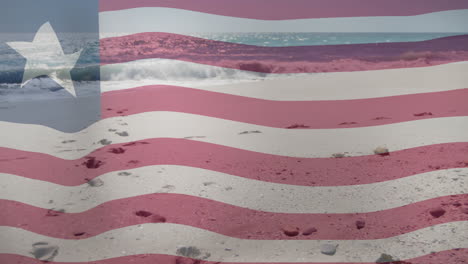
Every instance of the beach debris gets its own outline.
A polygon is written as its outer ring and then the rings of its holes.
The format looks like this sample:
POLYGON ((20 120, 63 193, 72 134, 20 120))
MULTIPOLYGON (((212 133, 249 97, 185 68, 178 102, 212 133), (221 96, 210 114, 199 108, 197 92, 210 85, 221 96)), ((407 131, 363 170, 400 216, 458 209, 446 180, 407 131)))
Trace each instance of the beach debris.
POLYGON ((431 169, 437 170, 441 169, 441 166, 437 165, 436 166, 430 165, 427 167, 431 169))
POLYGON ((101 179, 97 178, 93 179, 90 180, 86 179, 88 184, 92 187, 99 187, 104 185, 104 183, 101 179))
POLYGON ((201 250, 193 246, 187 246, 189 247, 184 246, 179 248, 178 248, 176 252, 177 255, 186 257, 191 258, 195 258, 201 255, 201 250))
POLYGON ((290 129, 298 129, 305 128, 309 128, 311 127, 303 124, 294 124, 292 125, 291 125, 285 128, 290 129))
POLYGON ((312 227, 308 228, 302 232, 302 235, 307 236, 317 232, 318 231, 315 227, 312 227))
POLYGON ((359 230, 364 228, 366 224, 367 223, 363 220, 357 220, 355 223, 357 229, 359 229, 359 230))
POLYGON ((165 217, 155 214, 151 217, 152 222, 155 223, 164 223, 168 220, 165 217))
POLYGON ((263 132, 256 130, 252 130, 254 131, 244 131, 239 133, 239 135, 248 134, 261 133, 263 132))
POLYGON ((337 244, 322 244, 321 247, 321 253, 326 255, 330 255, 330 256, 335 254, 338 246, 337 244))
POLYGON ((122 132, 116 132, 114 133, 120 136, 125 137, 129 136, 128 132, 124 131, 122 132))
POLYGON ((357 124, 357 122, 343 122, 338 125, 350 125, 357 124))
POLYGON ((374 120, 378 120, 391 119, 391 118, 383 116, 380 116, 373 119, 374 120))
POLYGON ((388 148, 381 146, 380 146, 378 147, 374 150, 374 153, 377 155, 383 156, 387 156, 390 155, 389 150, 388 148))
POLYGON ((419 117, 422 116, 430 116, 434 115, 430 112, 423 112, 421 113, 416 113, 412 115, 419 117))
POLYGON ((46 214, 46 216, 58 216, 66 212, 65 211, 64 209, 49 209, 46 214))
POLYGON ((108 145, 112 143, 113 142, 106 139, 102 139, 98 142, 103 145, 108 145))
POLYGON ((47 242, 38 242, 33 244, 32 243, 33 250, 32 248, 32 252, 30 252, 34 257, 35 258, 42 261, 53 261, 53 258, 58 255, 58 250, 59 250, 58 246, 51 245, 47 242))
POLYGON ((438 208, 431 209, 429 213, 435 218, 438 218, 444 215, 447 212, 442 208, 438 207, 438 208))
POLYGON ((125 151, 126 150, 120 147, 116 148, 112 148, 108 151, 111 153, 118 154, 123 154, 125 151))
MULTIPOLYGON (((204 260, 209 258, 211 255, 211 253, 205 252, 203 256, 200 258, 204 260)), ((213 263, 216 264, 220 264, 218 263, 213 263)))
POLYGON ((100 167, 103 163, 102 161, 98 160, 94 157, 85 157, 87 160, 81 164, 85 165, 87 168, 91 169, 95 169, 100 167))
POLYGON ((402 261, 397 258, 392 257, 391 255, 385 254, 383 253, 376 261, 376 263, 380 263, 395 264, 412 264, 411 262, 403 261, 402 261))
POLYGON ((376 260, 376 263, 383 263, 387 262, 396 261, 391 255, 386 254, 382 253, 380 257, 376 260))
POLYGON ((154 214, 151 212, 143 210, 138 210, 140 211, 136 211, 135 214, 137 216, 146 218, 150 217, 152 223, 163 223, 167 221, 165 217, 155 214, 154 214))
POLYGON ((336 153, 332 154, 332 157, 335 158, 344 158, 345 156, 345 154, 343 153, 336 153))
POLYGON ((147 211, 141 210, 138 211, 137 212, 136 210, 135 215, 142 217, 148 217, 154 214, 152 213, 147 211))
POLYGON ((299 228, 291 226, 286 226, 282 228, 283 233, 287 236, 292 237, 299 235, 299 228))
POLYGON ((135 146, 141 144, 150 144, 150 143, 143 141, 135 141, 137 142, 132 142, 122 145, 125 146, 135 146))

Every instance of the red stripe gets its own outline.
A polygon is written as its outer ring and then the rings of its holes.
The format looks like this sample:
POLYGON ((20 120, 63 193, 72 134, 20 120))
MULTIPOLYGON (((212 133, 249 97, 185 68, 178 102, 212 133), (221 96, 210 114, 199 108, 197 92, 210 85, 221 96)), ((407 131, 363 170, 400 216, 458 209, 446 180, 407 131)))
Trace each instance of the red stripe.
POLYGON ((373 70, 382 69, 420 67, 468 60, 468 35, 454 36, 419 42, 412 42, 334 45, 287 47, 264 47, 210 40, 189 36, 165 33, 142 33, 127 36, 102 39, 100 45, 101 61, 102 65, 152 58, 171 59, 256 72, 273 73, 328 72, 373 70))
POLYGON ((159 223, 164 222, 192 226, 228 236, 244 239, 288 240, 327 239, 342 240, 361 239, 359 240, 387 238, 400 235, 438 224, 459 221, 468 221, 468 206, 463 206, 463 203, 468 204, 468 194, 445 197, 441 197, 388 210, 370 213, 352 214, 306 214, 272 213, 246 209, 223 203, 201 198, 177 194, 153 194, 111 201, 82 213, 62 213, 54 212, 13 201, 0 200, 0 226, 19 227, 45 236, 68 239, 83 239, 98 235, 104 232, 119 228, 146 223, 159 223), (429 211, 440 207, 446 211, 442 217, 436 218, 431 215, 429 211), (299 234, 294 236, 286 235, 284 229, 298 230, 299 234), (301 233, 315 227, 317 231, 308 236, 301 233), (364 221, 364 228, 357 229, 356 221, 364 221))
POLYGON ((468 116, 468 105, 465 100, 468 96, 468 89, 420 94, 367 99, 331 101, 271 101, 174 86, 157 85, 104 93, 102 97, 102 118, 136 114, 149 111, 168 111, 188 113, 271 127, 282 128, 292 127, 299 124, 304 128, 316 129, 323 128, 336 128, 372 126, 417 120, 421 119, 460 116, 468 116))
POLYGON ((165 0, 100 0, 100 11, 108 11, 142 7, 166 7, 182 9, 227 16, 271 20, 307 18, 342 17, 365 16, 407 16, 433 12, 468 8, 468 1, 464 0, 452 0, 448 1, 432 0, 344 0, 263 0, 173 0, 169 1, 165 0))
POLYGON ((179 165, 195 167, 229 174, 251 179, 295 185, 316 186, 327 186, 365 184, 386 181, 426 172, 442 169, 468 167, 468 143, 456 143, 433 145, 391 152, 389 156, 382 156, 376 155, 340 158, 298 158, 279 156, 254 152, 208 143, 191 140, 162 138, 141 141, 132 145, 126 144, 118 144, 106 146, 92 153, 87 157, 96 157, 94 164, 102 162, 97 168, 89 168, 85 165, 91 165, 87 158, 83 158, 76 160, 64 160, 44 154, 20 151, 12 149, 0 148, 0 172, 13 174, 69 186, 80 185, 91 179, 108 172, 135 168, 152 165, 179 165), (122 148, 124 153, 116 154, 118 148, 122 148))
MULTIPOLYGON (((178 264, 254 264, 298 264, 299 262, 292 263, 278 262, 273 263, 259 262, 234 262, 215 262, 199 260, 201 261, 191 261, 191 259, 181 257, 153 254, 146 254, 144 255, 136 255, 102 260, 96 261, 92 261, 93 264, 156 264, 167 264, 171 263, 178 264)), ((468 249, 454 249, 435 253, 431 253, 427 255, 405 261, 389 262, 387 264, 439 264, 443 263, 448 264, 466 264, 466 258, 468 254, 468 249)), ((44 262, 39 260, 17 255, 9 254, 0 254, 0 263, 17 264, 43 264, 44 262)), ((302 264, 372 264, 367 262, 338 262, 328 262, 324 263, 314 262, 302 262, 302 264)), ((82 264, 75 262, 46 262, 53 264, 82 264)))

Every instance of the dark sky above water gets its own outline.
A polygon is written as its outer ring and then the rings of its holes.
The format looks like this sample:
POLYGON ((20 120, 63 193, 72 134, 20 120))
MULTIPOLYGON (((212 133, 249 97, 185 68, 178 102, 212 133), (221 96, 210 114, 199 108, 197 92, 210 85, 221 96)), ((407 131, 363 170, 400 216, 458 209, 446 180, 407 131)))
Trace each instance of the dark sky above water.
POLYGON ((98 0, 81 0, 77 1, 69 0, 7 0, 0 3, 0 32, 36 32, 39 27, 49 20, 54 29, 58 32, 97 32, 98 28, 98 0))

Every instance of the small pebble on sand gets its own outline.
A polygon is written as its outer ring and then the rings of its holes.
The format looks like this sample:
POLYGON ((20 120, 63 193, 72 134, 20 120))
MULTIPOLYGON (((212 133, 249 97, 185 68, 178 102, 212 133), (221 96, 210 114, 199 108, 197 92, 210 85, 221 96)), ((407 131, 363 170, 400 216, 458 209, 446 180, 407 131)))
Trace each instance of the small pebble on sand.
POLYGON ((334 255, 336 252, 338 245, 336 244, 323 244, 321 247, 321 253, 327 255, 334 255))
POLYGON ((35 258, 42 261, 52 261, 53 259, 58 253, 59 248, 46 242, 37 242, 32 245, 33 248, 31 253, 34 257, 35 258))
POLYGON ((390 154, 389 151, 389 149, 385 147, 379 146, 381 147, 377 147, 374 151, 374 152, 376 155, 387 156, 390 154))
POLYGON ((303 231, 302 234, 302 235, 307 236, 317 232, 318 230, 314 227, 310 227, 312 228, 309 228, 303 231))
POLYGON ((447 212, 444 209, 439 207, 440 208, 435 208, 431 210, 430 209, 430 213, 434 218, 438 218, 444 215, 447 212))
POLYGON ((299 235, 299 228, 291 226, 286 226, 282 228, 283 232, 286 236, 293 237, 299 235))

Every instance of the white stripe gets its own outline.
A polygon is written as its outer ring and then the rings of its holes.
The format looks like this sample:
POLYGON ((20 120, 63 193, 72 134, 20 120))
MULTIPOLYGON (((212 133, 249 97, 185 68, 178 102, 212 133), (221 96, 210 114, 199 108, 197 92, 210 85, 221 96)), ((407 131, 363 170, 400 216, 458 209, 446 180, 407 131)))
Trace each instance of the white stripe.
POLYGON ((120 176, 119 172, 113 172, 102 175, 93 181, 104 184, 97 187, 93 187, 87 184, 72 187, 59 185, 43 181, 30 179, 8 174, 0 174, 2 181, 0 185, 0 199, 12 200, 46 209, 62 209, 70 213, 76 213, 88 210, 108 201, 155 193, 170 193, 181 194, 204 198, 249 209, 279 213, 365 213, 386 210, 443 196, 462 194, 468 193, 468 169, 454 169, 428 172, 390 181, 361 185, 321 187, 298 186, 258 181, 202 169, 182 166, 149 166, 127 171, 131 176, 120 176))
POLYGON ((147 59, 124 63, 105 65, 101 67, 101 75, 106 81, 101 82, 101 88, 102 92, 127 89, 147 85, 165 84, 186 86, 203 90, 268 100, 289 101, 332 100, 343 100, 373 98, 454 90, 468 88, 468 62, 460 62, 428 67, 353 72, 284 74, 263 74, 175 60, 157 59, 147 59), (215 85, 223 80, 232 84, 215 85))
POLYGON ((157 254, 177 255, 177 250, 184 246, 195 246, 201 253, 193 257, 210 261, 239 262, 266 262, 270 263, 287 262, 364 262, 374 263, 383 252, 400 259, 410 259, 426 255, 432 252, 438 252, 458 248, 468 248, 468 220, 437 225, 394 237, 375 240, 331 240, 327 241, 313 240, 252 240, 233 238, 193 227, 174 224, 146 224, 116 229, 91 238, 80 240, 67 240, 47 237, 17 228, 7 227, 0 227, 0 240, 9 242, 0 244, 0 253, 16 254, 31 257, 32 243, 45 242, 59 247, 58 254, 53 260, 59 262, 86 262, 118 257, 152 253, 157 254), (321 254, 321 247, 323 243, 338 244, 336 254, 332 256, 321 254))
POLYGON ((451 117, 427 119, 369 127, 329 129, 287 129, 262 126, 191 114, 174 112, 145 112, 139 114, 122 117, 116 117, 105 119, 94 124, 88 128, 76 133, 65 133, 45 126, 4 122, 0 122, 0 130, 2 134, 0 141, 0 147, 43 153, 66 159, 76 159, 84 156, 102 147, 99 141, 105 139, 115 144, 154 138, 183 138, 192 137, 190 140, 212 143, 235 148, 263 153, 295 157, 330 157, 335 153, 349 152, 349 156, 359 156, 373 154, 375 149, 380 146, 387 146, 390 151, 394 151, 435 144, 462 142, 468 141, 468 117, 451 117), (261 133, 242 134, 243 131, 260 131, 261 133), (65 140, 74 140, 73 144, 63 144, 65 140))
POLYGON ((284 20, 264 20, 230 17, 172 8, 152 7, 142 7, 115 11, 99 12, 100 38, 147 32, 165 32, 181 34, 188 33, 215 32, 446 32, 468 32, 468 25, 466 21, 468 10, 459 10, 445 11, 413 16, 392 16, 329 18, 300 19, 284 20))

